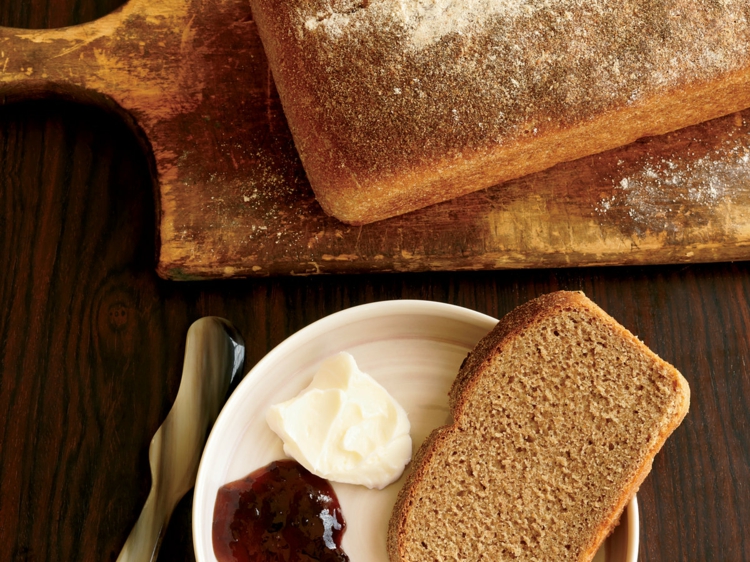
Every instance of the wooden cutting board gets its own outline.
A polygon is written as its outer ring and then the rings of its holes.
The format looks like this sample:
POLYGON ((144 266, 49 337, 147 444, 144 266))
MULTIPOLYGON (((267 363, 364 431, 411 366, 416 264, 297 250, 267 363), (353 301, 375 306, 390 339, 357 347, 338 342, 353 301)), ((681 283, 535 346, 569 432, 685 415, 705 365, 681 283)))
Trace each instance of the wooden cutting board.
POLYGON ((107 107, 121 115, 134 129, 151 163, 158 213, 160 245, 157 270, 162 277, 179 280, 280 274, 487 269, 740 260, 750 258, 750 110, 557 167, 413 213, 362 227, 351 227, 325 215, 315 201, 293 145, 248 6, 245 0, 132 0, 112 14, 84 25, 54 30, 0 29, 0 99, 3 104, 33 97, 56 96, 107 107))

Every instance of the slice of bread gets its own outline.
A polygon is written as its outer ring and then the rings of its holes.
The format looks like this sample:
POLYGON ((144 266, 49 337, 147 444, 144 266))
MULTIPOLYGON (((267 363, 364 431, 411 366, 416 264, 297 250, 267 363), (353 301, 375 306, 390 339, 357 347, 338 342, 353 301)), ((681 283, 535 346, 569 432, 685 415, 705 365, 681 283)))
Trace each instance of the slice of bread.
POLYGON ((686 381, 679 373, 581 293, 557 292, 538 298, 512 311, 481 341, 464 362, 449 394, 453 424, 436 429, 421 447, 413 463, 413 469, 395 504, 389 527, 388 548, 391 561, 488 560, 590 561, 651 469, 653 458, 688 411, 690 390, 686 381))

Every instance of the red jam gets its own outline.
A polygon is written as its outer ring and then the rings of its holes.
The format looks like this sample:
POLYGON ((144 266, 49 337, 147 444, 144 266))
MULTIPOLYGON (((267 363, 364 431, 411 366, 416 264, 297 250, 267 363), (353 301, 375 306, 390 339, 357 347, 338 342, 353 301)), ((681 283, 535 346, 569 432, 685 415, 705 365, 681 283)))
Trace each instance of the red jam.
POLYGON ((300 562, 314 560, 329 562, 348 562, 348 557, 339 546, 346 526, 337 498, 329 482, 311 473, 294 460, 280 460, 259 469, 240 480, 225 485, 218 490, 213 519, 213 548, 218 562, 300 562))

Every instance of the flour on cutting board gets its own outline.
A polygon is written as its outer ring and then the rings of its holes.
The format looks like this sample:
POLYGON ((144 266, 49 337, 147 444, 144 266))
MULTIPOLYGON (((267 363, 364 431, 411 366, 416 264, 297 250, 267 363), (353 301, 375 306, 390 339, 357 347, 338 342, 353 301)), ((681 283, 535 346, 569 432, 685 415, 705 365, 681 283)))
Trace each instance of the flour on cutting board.
POLYGON ((638 170, 613 181, 614 191, 611 196, 601 199, 596 210, 602 215, 617 209, 626 213, 634 223, 653 232, 675 232, 684 219, 683 213, 686 208, 696 212, 703 208, 710 216, 716 211, 720 202, 731 196, 738 186, 747 185, 750 174, 750 152, 747 147, 745 137, 724 142, 724 146, 692 161, 684 158, 648 158, 638 170))
POLYGON ((305 28, 311 32, 321 28, 330 36, 335 38, 343 34, 347 29, 360 27, 368 21, 380 28, 396 24, 408 32, 407 43, 416 49, 422 49, 436 42, 446 35, 453 33, 461 33, 473 26, 480 26, 494 16, 511 17, 523 14, 530 14, 541 6, 551 4, 559 4, 562 0, 372 0, 347 0, 331 3, 328 9, 306 17, 305 28))

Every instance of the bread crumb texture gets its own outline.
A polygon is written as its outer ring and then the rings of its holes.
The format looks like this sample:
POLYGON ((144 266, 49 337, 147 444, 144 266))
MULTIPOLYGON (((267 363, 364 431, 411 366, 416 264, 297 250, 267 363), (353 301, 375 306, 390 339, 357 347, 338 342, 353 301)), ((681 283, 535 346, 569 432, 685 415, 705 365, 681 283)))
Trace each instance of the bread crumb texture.
POLYGON ((554 561, 590 559, 649 470, 653 456, 687 411, 689 389, 682 376, 580 293, 554 293, 525 305, 509 315, 483 340, 465 362, 450 394, 455 423, 434 432, 421 448, 412 473, 397 502, 389 531, 389 551, 392 561, 481 560, 523 560, 554 561))
POLYGON ((750 65, 750 3, 745 0, 283 0, 252 0, 270 23, 264 41, 272 36, 281 49, 275 73, 283 95, 304 106, 304 119, 320 125, 319 137, 355 175, 386 177, 405 167, 428 164, 448 154, 460 159, 461 155, 567 127, 608 111, 613 111, 670 90, 713 79, 750 65))

